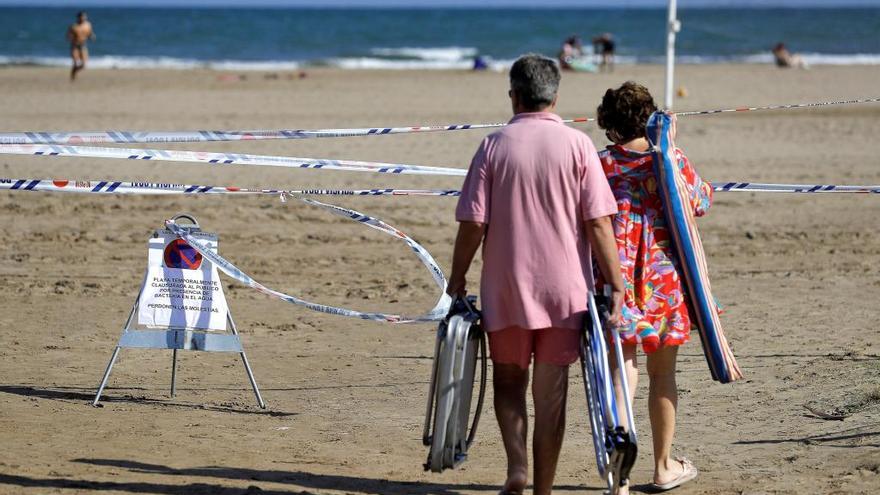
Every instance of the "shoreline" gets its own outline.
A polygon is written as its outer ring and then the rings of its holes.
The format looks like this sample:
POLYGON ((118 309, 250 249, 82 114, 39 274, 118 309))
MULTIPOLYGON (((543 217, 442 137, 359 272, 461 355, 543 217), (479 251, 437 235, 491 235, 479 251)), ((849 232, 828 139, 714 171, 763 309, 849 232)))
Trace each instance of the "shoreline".
MULTIPOLYGON (((506 72, 509 64, 496 62, 490 68, 480 71, 473 71, 469 62, 460 66, 434 66, 427 64, 420 66, 341 66, 330 63, 303 63, 296 61, 208 61, 202 62, 180 61, 180 63, 158 64, 147 61, 140 64, 135 60, 122 64, 111 66, 93 62, 87 66, 87 70, 108 71, 148 70, 236 72, 269 72, 335 70, 350 72, 377 71, 400 72, 506 72)), ((763 61, 728 61, 694 62, 684 60, 675 62, 676 67, 710 67, 727 66, 750 67, 768 67, 777 68, 774 63, 763 61)), ((2 62, 4 56, 0 56, 0 69, 47 69, 68 68, 70 64, 69 58, 58 57, 58 63, 20 62, 2 62)), ((880 54, 860 54, 855 57, 865 57, 865 63, 811 63, 806 70, 837 67, 880 67, 880 54)), ((615 68, 649 67, 665 67, 665 62, 616 63, 615 68)), ((582 71, 565 71, 564 73, 596 74, 600 72, 582 71)), ((803 69, 788 69, 780 68, 780 70, 805 70, 803 69)))

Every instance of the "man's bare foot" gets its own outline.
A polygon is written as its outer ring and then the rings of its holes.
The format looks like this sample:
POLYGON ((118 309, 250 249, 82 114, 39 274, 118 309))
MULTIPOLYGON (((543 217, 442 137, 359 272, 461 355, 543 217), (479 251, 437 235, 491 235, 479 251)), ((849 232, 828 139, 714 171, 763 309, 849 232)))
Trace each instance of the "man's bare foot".
POLYGON ((524 493, 527 483, 527 475, 524 469, 521 471, 517 470, 509 470, 507 479, 499 495, 521 495, 524 493))

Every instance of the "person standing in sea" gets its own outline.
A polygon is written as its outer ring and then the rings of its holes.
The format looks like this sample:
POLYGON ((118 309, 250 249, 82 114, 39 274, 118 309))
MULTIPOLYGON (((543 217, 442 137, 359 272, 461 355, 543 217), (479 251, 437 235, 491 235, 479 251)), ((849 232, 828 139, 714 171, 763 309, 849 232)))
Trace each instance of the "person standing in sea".
POLYGON ((601 56, 599 66, 601 71, 613 72, 614 66, 614 62, 615 44, 614 39, 611 33, 604 33, 592 39, 594 47, 594 52, 601 56))
POLYGON ((92 25, 88 20, 87 15, 84 11, 77 12, 76 23, 69 25, 66 35, 67 39, 70 43, 70 50, 72 61, 72 67, 70 75, 71 81, 75 80, 77 73, 85 68, 86 63, 88 59, 88 50, 86 44, 88 40, 95 40, 96 38, 92 25))
POLYGON ((520 57, 510 69, 510 99, 514 115, 506 127, 482 140, 470 166, 455 213, 459 224, 448 291, 454 297, 466 294, 466 275, 478 247, 483 244, 481 287, 483 327, 488 333, 493 370, 494 406, 508 460, 503 494, 521 494, 528 479, 526 398, 531 363, 534 355, 532 392, 535 411, 533 447, 535 495, 550 495, 563 439, 569 365, 578 359, 580 334, 587 309, 587 294, 593 287, 591 250, 595 253, 596 262, 612 289, 612 322, 620 319, 624 288, 611 221, 618 208, 604 174, 595 147, 586 135, 566 126, 554 112, 561 72, 554 60, 531 54, 520 57))

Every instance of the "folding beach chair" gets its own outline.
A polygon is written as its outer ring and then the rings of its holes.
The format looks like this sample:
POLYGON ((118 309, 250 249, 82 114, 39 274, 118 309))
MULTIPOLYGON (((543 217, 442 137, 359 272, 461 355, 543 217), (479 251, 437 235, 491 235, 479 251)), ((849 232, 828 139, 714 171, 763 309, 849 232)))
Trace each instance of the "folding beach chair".
MULTIPOLYGON (((604 323, 608 316, 608 298, 589 293, 589 313, 585 323, 580 345, 580 352, 584 383, 597 464, 599 473, 607 483, 610 494, 618 493, 619 487, 625 485, 637 454, 637 440, 631 404, 628 398, 628 385, 623 367, 619 366, 620 378, 625 394, 626 427, 622 423, 617 412, 617 400, 614 392, 604 328, 604 323)), ((619 334, 615 331, 610 331, 618 364, 623 362, 623 355, 619 334)))
POLYGON ((438 327, 423 435, 423 444, 430 447, 424 469, 437 472, 456 467, 467 458, 467 451, 474 440, 483 404, 487 378, 487 361, 486 338, 479 324, 480 314, 475 308, 476 296, 457 298, 452 304, 449 313, 438 327), (479 361, 480 367, 479 391, 472 421, 468 430, 477 365, 479 361))

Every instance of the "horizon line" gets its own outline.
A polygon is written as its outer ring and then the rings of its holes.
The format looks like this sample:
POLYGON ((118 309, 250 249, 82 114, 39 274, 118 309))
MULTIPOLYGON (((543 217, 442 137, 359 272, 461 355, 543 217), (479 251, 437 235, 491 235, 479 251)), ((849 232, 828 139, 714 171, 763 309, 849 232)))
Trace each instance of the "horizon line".
MULTIPOLYGON (((326 5, 310 5, 306 4, 282 5, 275 3, 267 3, 253 2, 248 5, 220 3, 210 4, 203 3, 186 5, 149 2, 119 5, 108 0, 95 2, 85 1, 73 6, 51 1, 39 2, 22 0, 14 3, 0 3, 0 8, 69 8, 73 9, 94 8, 135 9, 229 9, 239 10, 254 9, 297 9, 320 10, 358 9, 419 10, 439 9, 462 10, 541 10, 549 8, 556 9, 587 10, 666 10, 666 6, 641 3, 626 5, 573 5, 566 3, 546 3, 540 6, 535 6, 512 4, 471 5, 462 4, 440 5, 406 5, 394 3, 388 4, 378 3, 371 5, 342 3, 326 5)), ((739 10, 800 9, 880 8, 880 5, 872 5, 857 1, 847 2, 797 5, 781 3, 770 3, 737 5, 733 2, 718 5, 708 1, 690 5, 678 6, 678 10, 702 9, 735 9, 739 10)))

